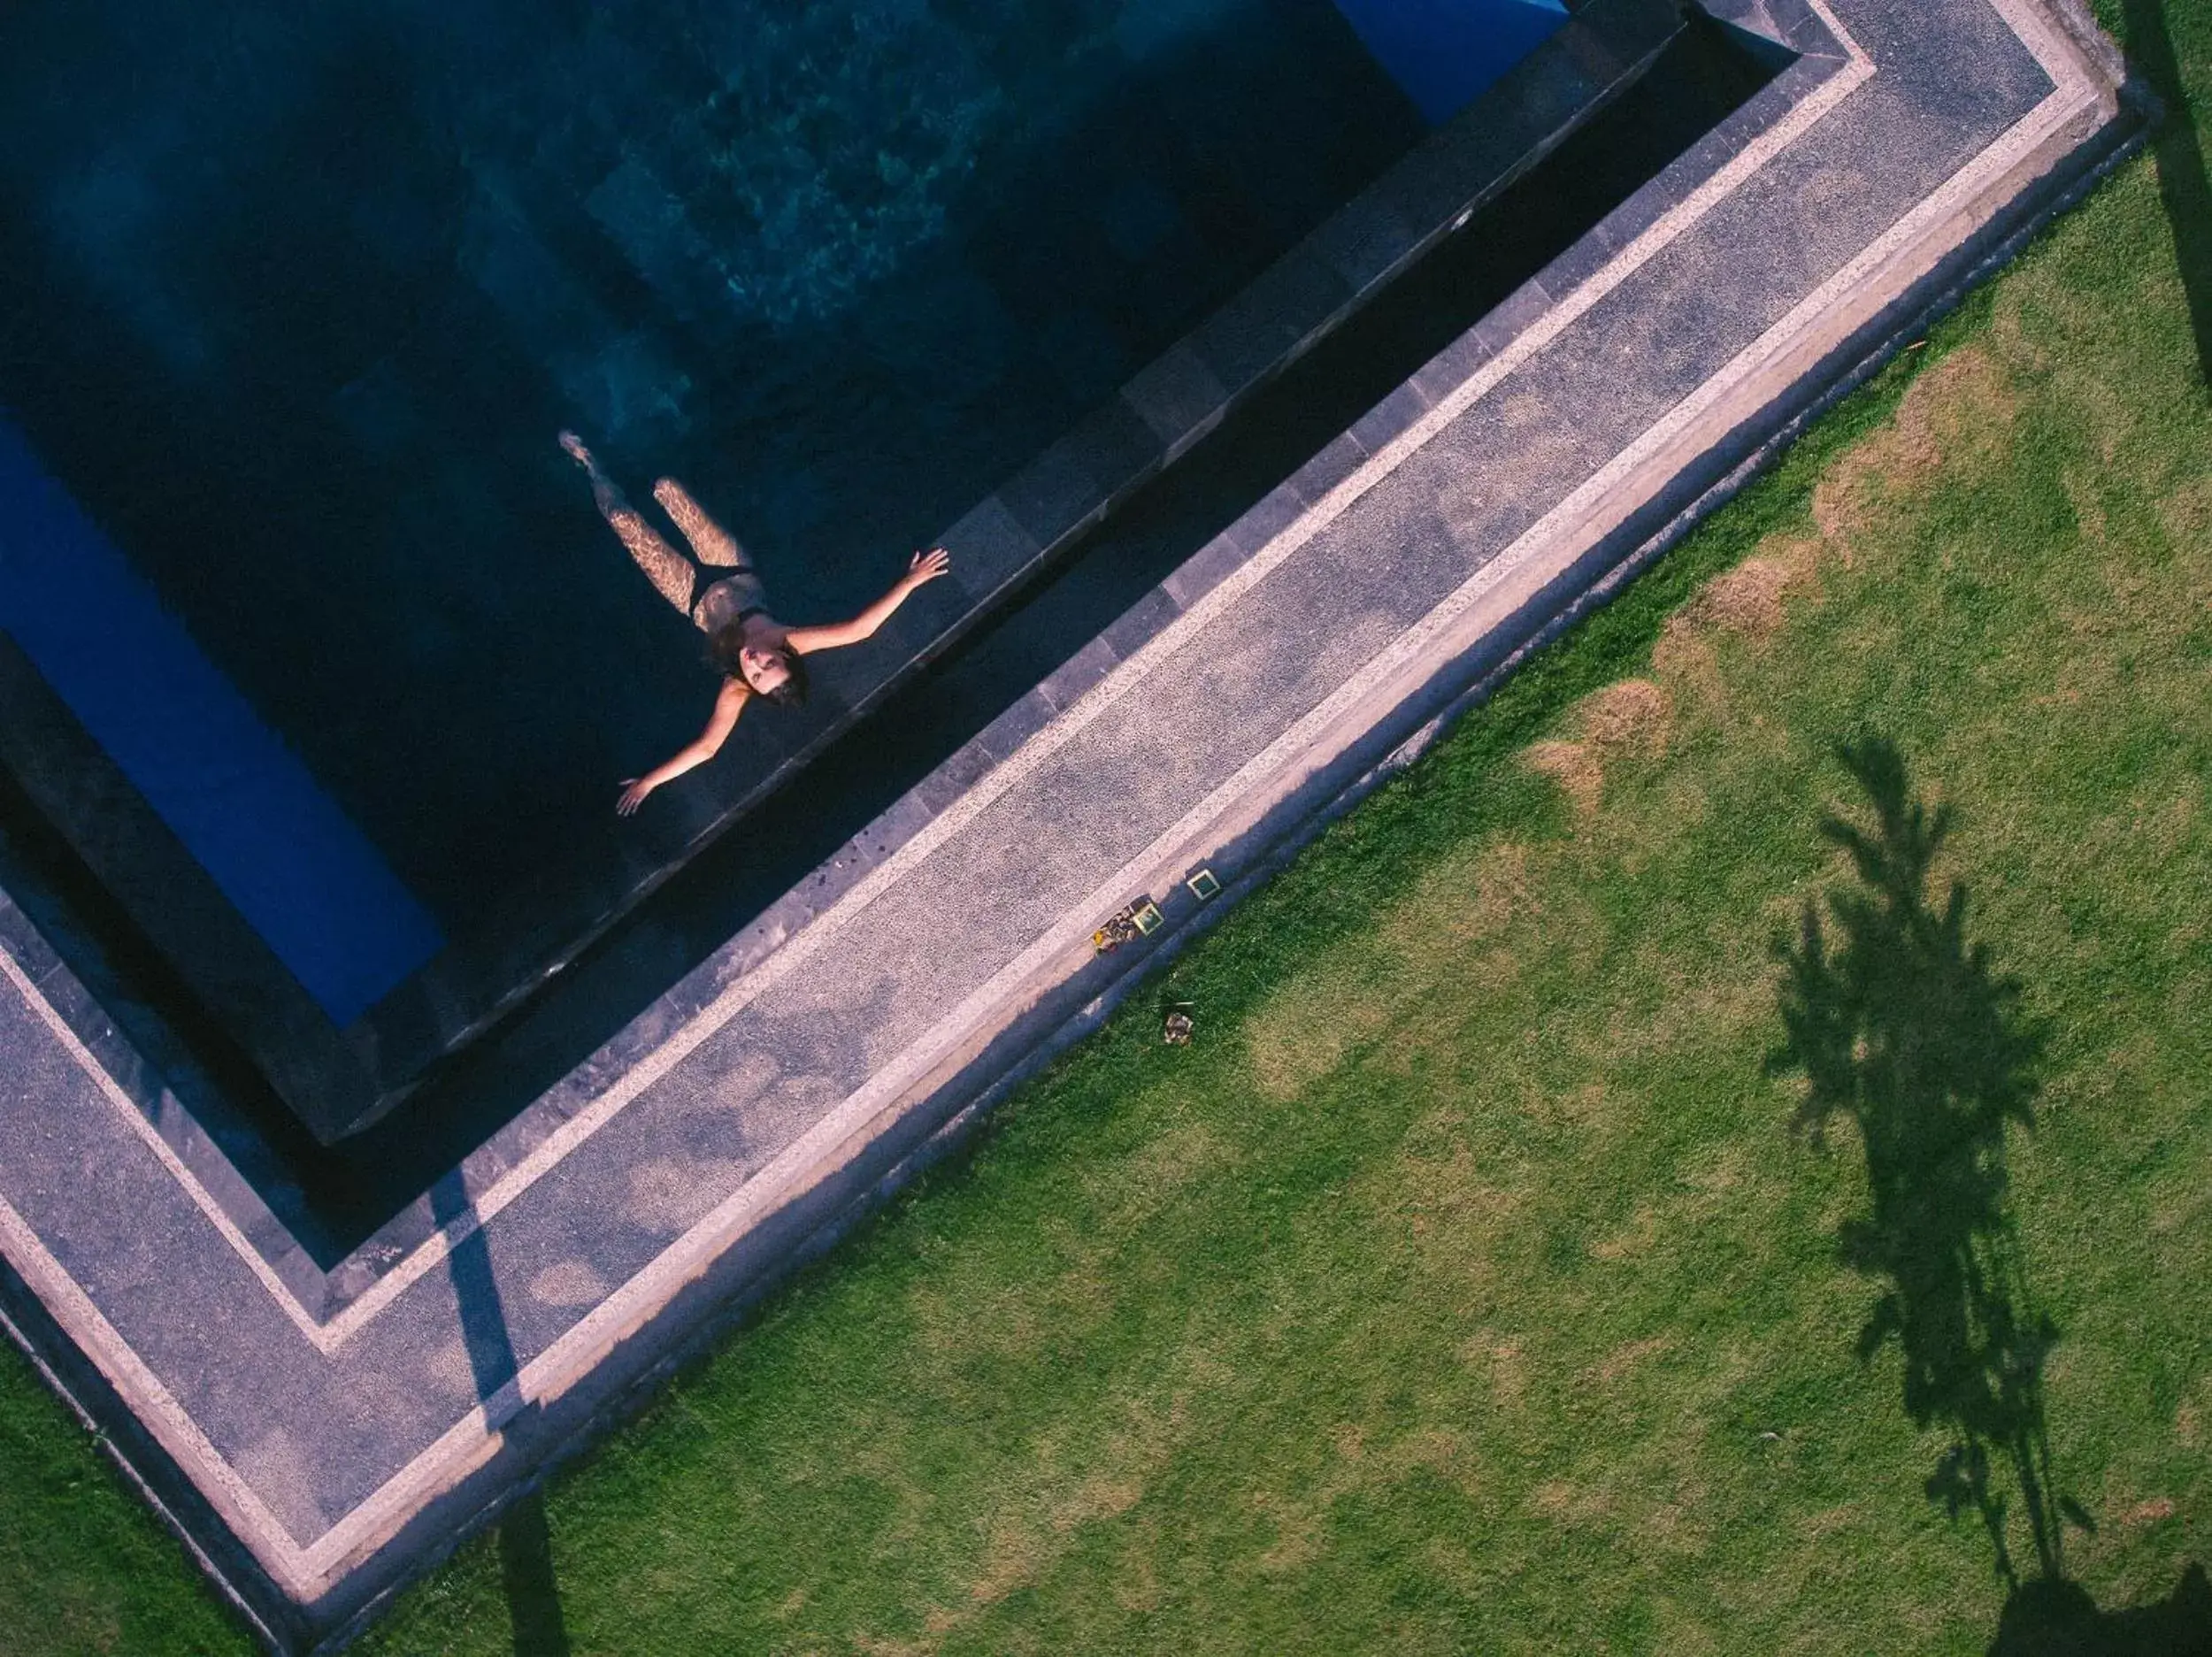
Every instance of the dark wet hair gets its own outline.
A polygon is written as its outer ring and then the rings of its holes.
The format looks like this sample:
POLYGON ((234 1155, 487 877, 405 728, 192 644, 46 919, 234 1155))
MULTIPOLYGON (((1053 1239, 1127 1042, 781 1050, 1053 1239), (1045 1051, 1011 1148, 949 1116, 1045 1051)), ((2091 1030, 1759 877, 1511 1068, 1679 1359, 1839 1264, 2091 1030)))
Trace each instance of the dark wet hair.
MULTIPOLYGON (((807 699, 808 681, 803 657, 784 641, 762 648, 780 657, 787 670, 787 678, 771 692, 755 692, 778 706, 794 708, 803 705, 807 699)), ((706 655, 710 665, 726 677, 735 678, 749 685, 743 672, 742 656, 747 641, 742 621, 727 624, 709 637, 706 655)))

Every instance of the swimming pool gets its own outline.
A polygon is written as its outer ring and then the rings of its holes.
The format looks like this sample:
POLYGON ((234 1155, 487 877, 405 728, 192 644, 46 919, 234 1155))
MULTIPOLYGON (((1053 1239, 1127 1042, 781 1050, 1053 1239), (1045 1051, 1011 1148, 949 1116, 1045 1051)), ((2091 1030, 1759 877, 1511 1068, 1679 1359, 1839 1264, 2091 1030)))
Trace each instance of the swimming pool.
MULTIPOLYGON (((1362 188, 1565 18, 1555 0, 1132 0, 591 6, 480 0, 325 6, 104 0, 14 9, 0 29, 1 403, 18 498, 43 503, 12 519, 0 625, 333 1026, 348 1027, 439 952, 464 946, 522 971, 561 946, 530 924, 555 893, 625 890, 694 843, 680 802, 658 827, 616 819, 612 788, 691 736, 712 691, 695 633, 630 566, 551 434, 582 429, 637 501, 661 472, 680 475, 747 545, 787 619, 825 620, 859 607, 930 540, 1362 188), (46 628, 57 605, 143 624, 46 628)), ((922 636, 990 596, 955 577, 915 599, 922 636)), ((141 882, 128 901, 159 910, 164 882, 141 882)))

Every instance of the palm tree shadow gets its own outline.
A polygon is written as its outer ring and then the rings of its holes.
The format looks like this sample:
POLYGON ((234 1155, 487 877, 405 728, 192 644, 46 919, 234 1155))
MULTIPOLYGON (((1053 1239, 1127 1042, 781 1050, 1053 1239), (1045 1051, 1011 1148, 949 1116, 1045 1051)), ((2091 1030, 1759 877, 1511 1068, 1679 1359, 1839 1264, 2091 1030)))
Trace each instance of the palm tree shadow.
POLYGON ((1951 811, 1913 798, 1902 758, 1892 743, 1873 739, 1846 746, 1841 756, 1874 809, 1871 829, 1831 814, 1821 832, 1850 854, 1859 882, 1828 897, 1835 937, 1816 905, 1806 906, 1797 941, 1778 947, 1787 972, 1780 1007, 1787 1040, 1769 1059, 1770 1072, 1801 1074, 1809 1085, 1795 1125, 1818 1145, 1840 1118, 1855 1126, 1864 1151, 1870 1210, 1845 1223, 1838 1237, 1842 1260, 1885 1285, 1857 1341, 1863 1362, 1894 1344, 1903 1359, 1903 1408, 1918 1427, 1947 1426, 1954 1438, 1926 1482, 1926 1493, 1955 1517, 1970 1510, 1982 1521, 2007 1584, 2019 1581, 2008 1543, 2008 1489, 2017 1491, 2041 1576, 2062 1574, 2062 1515, 2050 1476, 2041 1370, 2058 1331, 2029 1294, 2008 1201, 2007 1132, 2031 1124, 2041 1039, 2020 1014, 2018 984, 1993 970, 1986 947, 1966 941, 1966 892, 1954 882, 1939 907, 1928 902, 1929 873, 1954 823, 1951 811))
POLYGON ((2078 1584, 2062 1579, 2032 1582, 2018 1588, 2007 1599, 1997 1634, 1988 1649, 1989 1657, 2206 1657, 2212 1653, 2212 1582, 2200 1563, 2191 1563, 2168 1598, 2148 1607, 2102 1611, 2078 1584))
POLYGON ((1902 1362, 1902 1405, 1916 1426, 1947 1430, 1951 1438, 1923 1488, 1954 1520, 1970 1512, 1982 1524, 2008 1594, 1992 1657, 2098 1657, 2202 1651, 2212 1601, 2201 1566, 2192 1566, 2168 1601, 2139 1609, 2104 1613, 2063 1571, 2066 1526, 2094 1530, 2089 1515, 2060 1492, 2053 1469, 2044 1389, 2045 1366, 2060 1332, 2032 1296, 2014 1218, 2006 1157, 2008 1134, 2031 1127, 2045 1037, 2023 1010, 2019 982, 1995 970, 1987 947, 1967 939, 1968 894, 1956 880, 1932 901, 1932 871, 1955 822, 1951 809, 1915 797, 1901 754, 1876 736, 1844 745, 1839 755, 1870 808, 1870 824, 1831 813, 1821 833, 1848 854, 1857 879, 1803 910, 1797 938, 1778 942, 1784 1041, 1768 1058, 1770 1074, 1801 1076, 1807 1088, 1794 1125, 1817 1146, 1841 1123, 1855 1128, 1865 1160, 1869 1207, 1839 1228, 1839 1257, 1881 1285, 1856 1346, 1863 1362, 1894 1345, 1902 1362), (2034 1555, 2032 1576, 2023 1576, 2011 1546, 2016 1509, 2034 1555))
POLYGON ((2128 54, 2165 107, 2164 119, 2151 140, 2161 199, 2172 230, 2201 374, 2212 387, 2212 182, 2208 180, 2196 121, 2166 20, 2164 0, 2124 0, 2123 13, 2128 54))

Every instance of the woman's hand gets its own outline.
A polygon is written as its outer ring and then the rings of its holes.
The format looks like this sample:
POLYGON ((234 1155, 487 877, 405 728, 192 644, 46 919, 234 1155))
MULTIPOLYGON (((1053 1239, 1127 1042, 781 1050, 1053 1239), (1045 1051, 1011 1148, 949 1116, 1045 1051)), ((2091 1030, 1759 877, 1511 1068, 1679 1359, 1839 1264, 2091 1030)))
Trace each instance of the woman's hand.
POLYGON ((903 579, 903 585, 910 591, 948 572, 950 566, 949 553, 941 547, 924 551, 918 551, 913 555, 909 571, 903 579))
POLYGON ((949 572, 950 555, 941 547, 913 554, 909 568, 884 595, 849 621, 831 625, 790 629, 786 636, 788 646, 801 655, 852 645, 872 637, 915 590, 949 572))
POLYGON ((741 679, 726 680, 717 695, 713 711, 702 734, 664 763, 638 779, 625 780, 617 804, 617 811, 625 817, 634 815, 651 793, 710 760, 719 752, 752 693, 741 679))

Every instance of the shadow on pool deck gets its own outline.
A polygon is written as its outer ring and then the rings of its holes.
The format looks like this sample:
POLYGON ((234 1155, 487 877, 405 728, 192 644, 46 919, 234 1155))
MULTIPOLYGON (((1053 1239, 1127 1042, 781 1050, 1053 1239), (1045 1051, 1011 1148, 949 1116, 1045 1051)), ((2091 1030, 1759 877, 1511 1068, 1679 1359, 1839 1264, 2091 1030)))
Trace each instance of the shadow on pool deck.
MULTIPOLYGON (((497 1524, 497 1544, 516 1657, 567 1657, 570 1648, 553 1563, 549 1533, 541 1493, 534 1486, 512 1501, 497 1524)), ((477 1227, 453 1247, 447 1262, 458 1301, 463 1335, 479 1398, 488 1404, 517 1378, 518 1365, 483 1229, 477 1227)), ((437 1183, 432 1193, 434 1209, 442 1225, 460 1218, 470 1208, 457 1171, 437 1183)), ((504 1429, 511 1434, 527 1433, 536 1407, 526 1403, 504 1429)))

